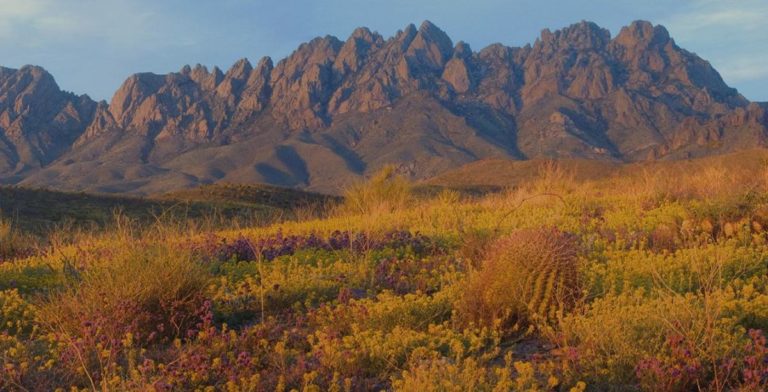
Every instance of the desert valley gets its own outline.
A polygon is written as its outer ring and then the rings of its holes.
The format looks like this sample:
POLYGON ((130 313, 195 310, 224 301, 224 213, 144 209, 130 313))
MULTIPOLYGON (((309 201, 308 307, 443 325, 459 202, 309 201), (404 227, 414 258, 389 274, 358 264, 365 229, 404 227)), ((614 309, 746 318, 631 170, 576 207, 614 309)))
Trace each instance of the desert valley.
POLYGON ((0 70, 0 391, 764 391, 768 385, 768 103, 751 101, 731 86, 708 61, 678 45, 665 26, 641 20, 628 23, 615 34, 588 20, 541 32, 536 40, 520 47, 494 43, 478 49, 453 38, 430 21, 405 26, 389 37, 362 26, 343 39, 328 34, 310 40, 280 59, 239 60, 226 70, 198 65, 163 74, 145 72, 129 75, 108 101, 64 91, 42 64, 0 70))

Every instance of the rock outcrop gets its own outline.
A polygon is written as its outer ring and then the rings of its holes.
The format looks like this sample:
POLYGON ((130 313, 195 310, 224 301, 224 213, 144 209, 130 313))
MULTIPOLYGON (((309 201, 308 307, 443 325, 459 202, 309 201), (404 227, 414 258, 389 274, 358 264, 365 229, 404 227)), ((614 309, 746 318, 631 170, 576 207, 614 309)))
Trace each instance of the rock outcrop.
POLYGON ((366 28, 358 28, 344 41, 326 35, 299 46, 292 54, 275 64, 266 56, 254 66, 244 58, 225 71, 198 65, 165 75, 145 73, 130 76, 107 104, 63 92, 42 68, 0 69, 0 173, 4 182, 55 186, 64 188, 148 192, 217 181, 258 181, 330 191, 387 163, 399 164, 404 173, 420 179, 481 158, 573 157, 622 161, 687 158, 764 145, 768 142, 767 105, 749 102, 726 83, 708 62, 677 46, 664 27, 638 20, 615 35, 591 22, 581 22, 557 31, 544 30, 534 44, 519 48, 495 44, 475 52, 464 41, 455 42, 431 22, 408 26, 388 39, 366 28))
POLYGON ((18 70, 0 67, 0 173, 11 176, 28 172, 46 166, 61 156, 82 135, 93 120, 97 104, 86 96, 79 96, 61 91, 51 75, 42 68, 34 66, 25 66, 18 70))

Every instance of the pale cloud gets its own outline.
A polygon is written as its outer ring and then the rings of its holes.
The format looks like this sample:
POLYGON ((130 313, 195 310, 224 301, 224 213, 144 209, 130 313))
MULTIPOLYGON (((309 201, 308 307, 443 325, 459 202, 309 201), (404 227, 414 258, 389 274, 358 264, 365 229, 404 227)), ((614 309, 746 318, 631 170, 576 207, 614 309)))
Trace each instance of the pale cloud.
POLYGON ((752 56, 749 58, 735 59, 725 62, 723 67, 726 71, 728 80, 735 82, 741 82, 759 79, 768 78, 768 55, 764 54, 757 54, 756 56, 752 56))
POLYGON ((687 38, 692 38, 696 36, 701 36, 725 38, 730 33, 740 32, 745 33, 757 31, 766 31, 768 27, 764 22, 768 16, 768 3, 764 0, 735 0, 731 1, 717 0, 690 0, 688 6, 673 14, 659 19, 664 23, 673 26, 677 35, 687 38))
POLYGON ((197 30, 190 28, 184 15, 179 9, 178 4, 168 0, 0 0, 0 52, 4 53, 1 65, 16 68, 29 64, 41 65, 52 73, 62 88, 80 93, 89 93, 93 97, 101 99, 110 97, 119 84, 131 73, 147 71, 166 72, 178 69, 184 64, 189 53, 196 53, 197 30))
POLYGON ((764 15, 768 8, 765 4, 746 1, 735 6, 728 2, 709 3, 705 6, 698 6, 697 9, 689 13, 675 16, 673 20, 677 25, 681 33, 695 33, 712 29, 713 27, 724 26, 746 31, 760 29, 764 27, 764 15))
POLYGON ((0 3, 0 7, 2 7, 2 13, 0 13, 0 20, 12 18, 22 18, 36 15, 40 13, 44 8, 46 1, 42 0, 2 0, 0 3))
POLYGON ((699 54, 713 63, 727 82, 743 82, 768 77, 768 41, 763 37, 768 37, 768 24, 764 23, 768 16, 768 0, 740 0, 736 1, 710 0, 693 0, 688 6, 679 12, 661 19, 661 23, 666 25, 681 46, 699 48, 699 54))
POLYGON ((18 39, 17 35, 19 31, 19 27, 26 24, 45 13, 45 0, 0 0, 0 9, 3 9, 0 13, 0 39, 6 40, 11 39, 18 39))
POLYGON ((176 26, 173 19, 146 10, 142 1, 102 0, 0 0, 0 40, 8 41, 15 40, 17 45, 28 46, 50 45, 52 43, 70 43, 74 40, 85 38, 98 39, 107 44, 119 47, 154 46, 164 43, 163 35, 172 35, 176 26))

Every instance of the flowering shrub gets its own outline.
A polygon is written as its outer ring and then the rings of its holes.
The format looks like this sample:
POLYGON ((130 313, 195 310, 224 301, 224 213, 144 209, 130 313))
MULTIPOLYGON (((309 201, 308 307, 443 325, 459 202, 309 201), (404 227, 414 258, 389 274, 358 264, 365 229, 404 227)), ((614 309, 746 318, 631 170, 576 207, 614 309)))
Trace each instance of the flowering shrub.
POLYGON ((43 328, 50 333, 61 348, 60 363, 69 368, 73 377, 89 379, 89 383, 103 382, 122 373, 133 348, 140 350, 170 343, 176 339, 184 339, 193 333, 202 315, 200 311, 205 301, 202 294, 207 282, 205 270, 190 261, 189 257, 166 249, 149 248, 129 251, 120 258, 86 272, 76 286, 52 296, 38 309, 43 328))
POLYGON ((419 355, 423 350, 436 351, 445 356, 461 358, 468 356, 481 355, 498 344, 498 337, 486 330, 456 332, 445 325, 432 324, 422 331, 415 330, 398 326, 389 331, 370 329, 359 329, 354 327, 351 334, 342 336, 322 331, 316 332, 310 336, 313 356, 318 358, 321 367, 331 372, 337 372, 346 378, 350 378, 365 386, 368 390, 382 387, 381 382, 395 376, 413 355, 419 355))
POLYGON ((262 318, 262 313, 275 316, 296 311, 312 308, 318 304, 336 299, 344 288, 366 291, 370 284, 368 268, 365 264, 336 261, 323 265, 315 266, 293 260, 263 266, 260 279, 258 271, 248 273, 243 277, 222 276, 212 283, 209 292, 216 305, 217 317, 234 325, 262 318))
POLYGON ((36 330, 36 323, 34 319, 35 310, 33 305, 24 300, 16 289, 0 291, 0 333, 18 337, 28 337, 36 330))
POLYGON ((745 348, 745 355, 743 358, 743 365, 741 368, 741 382, 740 389, 750 391, 765 390, 768 386, 768 342, 762 330, 749 330, 749 335, 750 339, 745 348))
POLYGON ((375 236, 362 232, 337 231, 332 232, 326 239, 315 234, 301 235, 284 235, 280 232, 273 236, 259 238, 252 240, 242 236, 230 241, 212 234, 200 243, 194 243, 191 247, 204 258, 222 261, 234 260, 239 261, 256 261, 260 256, 263 260, 270 261, 280 256, 291 255, 301 250, 314 249, 332 251, 347 250, 355 253, 392 248, 408 248, 418 255, 436 249, 437 245, 429 238, 419 233, 414 234, 408 231, 391 231, 379 236, 375 236))
POLYGON ((707 356, 698 355, 699 348, 685 336, 675 335, 669 337, 663 349, 655 355, 641 360, 635 368, 642 388, 649 391, 674 391, 696 389, 705 386, 712 390, 727 390, 760 391, 768 387, 768 349, 764 335, 761 330, 749 330, 749 341, 742 348, 734 346, 729 354, 718 358, 712 363, 707 363, 707 356))
POLYGON ((617 294, 634 291, 641 288, 648 292, 663 284, 665 288, 680 293, 696 292, 711 286, 722 287, 740 277, 765 275, 768 271, 768 266, 764 261, 768 256, 768 247, 746 248, 731 242, 722 244, 707 244, 691 249, 682 249, 672 253, 656 253, 641 249, 625 250, 608 250, 594 257, 585 269, 584 276, 594 296, 601 296, 607 293, 617 294))
POLYGON ((0 390, 14 390, 25 384, 37 385, 40 389, 45 389, 57 375, 53 368, 56 363, 56 348, 54 343, 46 336, 39 333, 36 307, 23 298, 16 289, 0 291, 0 390))
POLYGON ((699 357, 695 356, 695 350, 683 336, 673 336, 668 339, 664 348, 668 356, 663 358, 658 356, 641 359, 636 368, 637 375, 640 380, 640 384, 644 390, 668 391, 688 390, 694 388, 700 381, 707 370, 699 357))
POLYGON ((350 204, 339 214, 304 222, 285 221, 276 226, 241 228, 237 238, 227 231, 185 241, 192 229, 158 226, 145 231, 132 226, 51 243, 47 251, 26 258, 19 250, 30 246, 19 232, 14 239, 13 262, 0 262, 0 390, 193 390, 262 391, 475 390, 479 391, 692 390, 768 390, 768 351, 763 331, 768 330, 768 198, 768 185, 716 187, 694 180, 659 184, 624 178, 582 184, 550 169, 543 178, 500 193, 470 199, 444 193, 435 200, 400 198, 400 191, 390 194, 389 184, 357 194, 368 213, 356 215, 350 204), (541 191, 558 192, 558 196, 536 197, 541 191))
POLYGON ((441 324, 449 319, 452 309, 451 304, 456 294, 454 290, 446 290, 431 296, 420 293, 398 296, 388 292, 381 293, 376 298, 354 299, 336 306, 322 306, 308 314, 309 322, 319 330, 331 330, 338 334, 352 334, 353 329, 389 331, 397 327, 407 328, 422 331, 432 324, 441 324))
MULTIPOLYGON (((393 381, 394 391, 446 391, 450 392, 477 391, 495 392, 500 391, 541 391, 558 390, 567 390, 551 367, 552 366, 523 361, 515 361, 510 352, 505 356, 503 365, 491 365, 483 363, 474 358, 468 358, 456 360, 431 352, 423 358, 416 358, 412 360, 408 369, 402 372, 401 376, 393 381)), ((574 392, 583 392, 586 388, 586 383, 577 381, 569 391, 574 392)))
POLYGON ((401 295, 418 291, 426 293, 432 293, 436 292, 446 285, 450 284, 458 280, 466 267, 458 259, 450 257, 434 256, 421 259, 412 257, 399 258, 395 257, 390 257, 378 262, 374 269, 374 275, 377 288, 391 290, 401 295))

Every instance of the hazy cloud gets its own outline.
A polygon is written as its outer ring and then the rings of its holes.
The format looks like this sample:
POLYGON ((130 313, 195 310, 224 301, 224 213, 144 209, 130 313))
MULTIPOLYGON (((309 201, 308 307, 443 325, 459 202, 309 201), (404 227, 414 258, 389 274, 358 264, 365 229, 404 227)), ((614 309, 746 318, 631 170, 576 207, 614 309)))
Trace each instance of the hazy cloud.
POLYGON ((726 28, 746 32, 765 31, 765 17, 768 10, 768 3, 763 0, 715 1, 707 0, 691 1, 691 7, 684 12, 674 15, 669 19, 677 28, 681 34, 697 34, 709 32, 716 28, 726 28))
MULTIPOLYGON (((691 49, 695 47, 697 53, 712 63, 720 72, 726 81, 730 83, 748 82, 768 78, 768 39, 768 25, 765 21, 768 16, 768 1, 762 0, 716 1, 709 0, 689 1, 689 8, 659 20, 670 28, 672 34, 681 46, 691 49)), ((768 98, 768 93, 762 93, 762 99, 768 98)), ((748 91, 750 83, 744 83, 748 91)), ((759 88, 768 88, 765 83, 759 88)))
POLYGON ((31 46, 57 44, 67 44, 80 39, 97 40, 104 44, 132 47, 143 45, 157 45, 169 39, 162 34, 172 32, 176 25, 172 17, 154 12, 142 1, 106 0, 0 0, 0 40, 17 40, 14 45, 23 46, 31 46))

